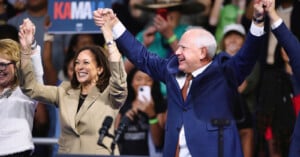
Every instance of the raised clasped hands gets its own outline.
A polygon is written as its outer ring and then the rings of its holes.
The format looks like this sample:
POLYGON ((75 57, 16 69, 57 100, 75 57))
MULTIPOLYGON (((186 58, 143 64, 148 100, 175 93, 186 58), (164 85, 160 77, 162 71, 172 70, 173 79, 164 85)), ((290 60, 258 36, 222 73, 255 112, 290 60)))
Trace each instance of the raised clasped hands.
POLYGON ((95 24, 100 27, 102 28, 100 29, 105 29, 107 28, 112 29, 112 28, 118 21, 118 19, 112 9, 106 8, 100 8, 98 9, 93 12, 94 20, 95 24))
POLYGON ((264 14, 270 10, 270 9, 274 8, 274 0, 255 0, 254 3, 254 15, 252 15, 256 18, 258 18, 266 15, 264 14))
POLYGON ((24 19, 22 24, 19 27, 19 38, 22 50, 23 51, 31 51, 31 44, 35 41, 34 37, 35 33, 35 25, 27 18, 25 19, 24 19))

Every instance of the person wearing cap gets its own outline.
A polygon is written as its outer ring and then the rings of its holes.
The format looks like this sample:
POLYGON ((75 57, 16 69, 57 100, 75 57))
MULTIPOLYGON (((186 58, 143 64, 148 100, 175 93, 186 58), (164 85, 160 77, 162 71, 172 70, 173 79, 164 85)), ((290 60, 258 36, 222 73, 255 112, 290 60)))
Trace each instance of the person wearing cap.
MULTIPOLYGON (((286 52, 289 58, 289 63, 292 69, 293 75, 298 83, 300 82, 300 51, 300 43, 298 39, 296 37, 287 27, 287 26, 283 20, 275 9, 275 0, 271 0, 273 1, 273 5, 265 11, 270 19, 272 32, 278 41, 278 42, 283 48, 286 52)), ((299 113, 297 117, 297 118, 291 139, 291 143, 289 149, 289 157, 299 157, 300 155, 300 118, 299 113)), ((296 3, 299 8, 300 4, 299 1, 296 3)))
POLYGON ((232 108, 234 94, 233 93, 251 71, 260 53, 259 49, 263 46, 264 34, 264 23, 262 19, 264 15, 263 4, 267 9, 270 4, 270 0, 259 0, 254 5, 254 18, 249 33, 247 34, 246 41, 243 46, 235 56, 231 57, 225 53, 221 53, 215 56, 217 45, 216 41, 213 35, 205 29, 198 27, 193 27, 186 31, 180 39, 175 54, 166 59, 164 59, 152 53, 132 35, 118 19, 111 9, 107 8, 100 8, 94 11, 94 20, 96 25, 100 27, 108 27, 111 29, 102 29, 103 34, 112 34, 113 38, 121 52, 138 68, 146 73, 156 80, 163 81, 167 86, 168 107, 165 134, 164 149, 163 153, 165 157, 204 156, 215 157, 222 155, 228 157, 239 157, 243 156, 239 135, 233 115, 232 108), (231 88, 225 77, 231 73, 235 80, 233 83, 236 88, 231 88), (192 79, 189 81, 185 80, 192 79))
MULTIPOLYGON (((141 4, 136 3, 135 8, 148 13, 153 13, 154 15, 152 23, 143 30, 136 35, 137 40, 141 42, 152 52, 157 54, 163 58, 167 58, 176 51, 178 41, 189 25, 180 23, 181 17, 183 15, 187 15, 195 13, 204 11, 204 5, 198 1, 171 0, 159 0, 155 1, 155 2, 151 0, 141 4)), ((126 71, 129 72, 133 67, 132 63, 126 59, 125 64, 126 71)), ((165 84, 161 83, 161 90, 165 97, 167 92, 165 84)))
POLYGON ((185 2, 182 0, 159 0, 157 1, 148 1, 148 3, 136 4, 135 8, 142 10, 144 12, 153 13, 154 15, 152 23, 143 30, 137 34, 136 38, 145 45, 148 49, 157 54, 162 58, 166 58, 170 56, 176 49, 178 40, 182 35, 188 26, 188 25, 180 23, 181 15, 184 14, 189 14, 204 11, 204 6, 199 2, 194 1, 190 2, 185 2))
POLYGON ((228 53, 232 56, 235 55, 242 46, 244 42, 245 38, 246 32, 244 28, 241 24, 230 24, 226 26, 225 25, 223 36, 220 47, 221 49, 222 50, 228 53))
MULTIPOLYGON (((237 89, 238 91, 236 99, 238 99, 234 105, 234 109, 235 117, 237 121, 237 125, 240 135, 244 156, 245 157, 252 157, 254 153, 254 143, 253 114, 253 108, 255 104, 256 100, 256 89, 258 81, 259 68, 259 64, 256 62, 255 66, 250 74, 237 89)), ((230 56, 234 56, 242 46, 245 41, 246 32, 242 24, 230 24, 226 26, 225 25, 223 37, 220 44, 221 50, 227 52, 230 56)))

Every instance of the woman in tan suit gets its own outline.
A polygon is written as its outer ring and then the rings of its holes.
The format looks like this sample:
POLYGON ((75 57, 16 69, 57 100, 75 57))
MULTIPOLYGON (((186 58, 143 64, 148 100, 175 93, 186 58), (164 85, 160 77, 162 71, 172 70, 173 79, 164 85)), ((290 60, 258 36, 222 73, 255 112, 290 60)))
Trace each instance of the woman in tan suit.
MULTIPOLYGON (((107 155, 111 154, 110 145, 112 143, 112 139, 104 136, 103 143, 107 148, 98 145, 97 141, 99 137, 99 131, 105 118, 109 115, 114 119, 126 99, 127 95, 126 73, 124 67, 120 54, 115 44, 110 36, 105 36, 108 52, 99 46, 88 46, 79 50, 75 56, 74 65, 74 70, 73 79, 69 82, 64 82, 58 86, 46 86, 37 82, 34 75, 31 61, 26 54, 30 54, 31 50, 23 53, 20 73, 25 80, 20 84, 23 86, 23 92, 30 97, 39 101, 51 104, 56 104, 60 111, 61 133, 59 140, 59 149, 58 153, 69 154, 98 154, 107 155)), ((114 127, 111 127, 108 132, 113 135, 114 127)), ((117 148, 115 154, 119 154, 117 148)))

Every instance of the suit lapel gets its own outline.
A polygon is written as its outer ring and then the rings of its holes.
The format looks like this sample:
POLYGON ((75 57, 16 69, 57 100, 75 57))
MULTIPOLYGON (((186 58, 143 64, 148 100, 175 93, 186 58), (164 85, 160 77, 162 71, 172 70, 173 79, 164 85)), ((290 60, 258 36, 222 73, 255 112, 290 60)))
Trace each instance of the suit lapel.
POLYGON ((79 101, 80 89, 72 89, 68 91, 68 93, 70 96, 70 98, 68 102, 67 107, 68 116, 71 126, 74 130, 77 134, 77 132, 75 125, 75 117, 77 113, 77 109, 79 101))
MULTIPOLYGON (((203 72, 199 74, 194 78, 192 83, 190 87, 190 91, 187 96, 187 102, 190 101, 191 96, 194 92, 195 93, 199 92, 199 88, 204 85, 215 80, 215 78, 219 77, 218 71, 218 67, 217 69, 215 62, 214 62, 210 64, 203 72)), ((187 103, 187 105, 190 105, 190 103, 187 103)))
MULTIPOLYGON (((93 87, 91 91, 88 94, 88 95, 82 105, 75 117, 75 125, 77 125, 77 124, 81 118, 88 110, 94 103, 99 95, 99 92, 97 87, 93 87)), ((78 96, 79 98, 79 95, 78 96)))

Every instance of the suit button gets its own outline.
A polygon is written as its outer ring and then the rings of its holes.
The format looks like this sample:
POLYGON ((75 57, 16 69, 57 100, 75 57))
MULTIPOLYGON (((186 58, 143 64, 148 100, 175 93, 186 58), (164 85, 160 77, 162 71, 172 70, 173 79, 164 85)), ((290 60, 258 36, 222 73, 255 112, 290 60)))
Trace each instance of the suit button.
POLYGON ((179 127, 176 128, 178 132, 179 132, 181 128, 179 127))
POLYGON ((182 110, 185 112, 187 112, 187 109, 185 108, 182 110))

